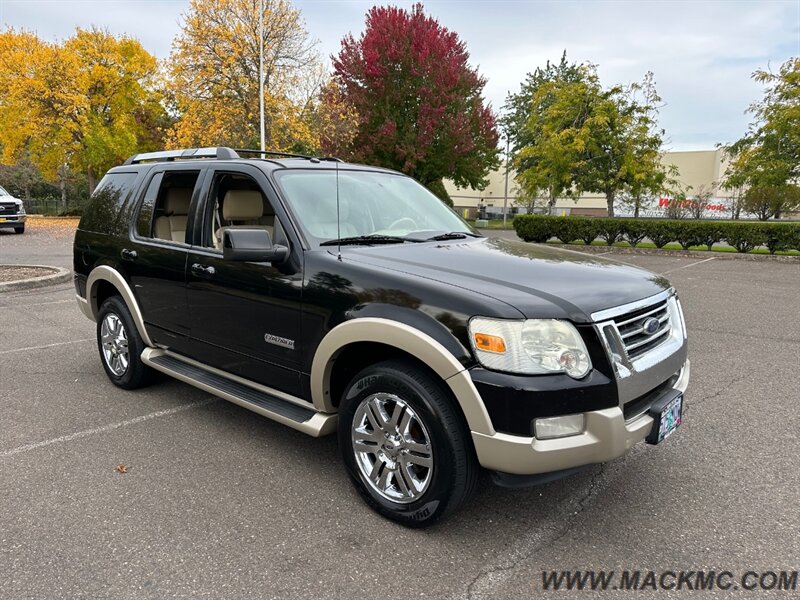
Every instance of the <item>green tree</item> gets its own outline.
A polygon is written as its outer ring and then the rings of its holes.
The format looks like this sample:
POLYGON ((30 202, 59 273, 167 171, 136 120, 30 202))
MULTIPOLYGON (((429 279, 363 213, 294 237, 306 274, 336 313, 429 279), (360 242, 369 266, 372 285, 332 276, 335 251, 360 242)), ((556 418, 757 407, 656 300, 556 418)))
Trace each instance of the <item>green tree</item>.
POLYGON ((745 189, 742 204, 745 209, 756 213, 761 218, 779 217, 782 213, 797 207, 795 189, 800 181, 800 107, 800 57, 794 57, 783 63, 777 73, 761 70, 752 74, 755 80, 766 85, 764 97, 749 108, 749 112, 755 116, 745 135, 734 143, 724 147, 729 158, 724 184, 727 189, 745 189))
POLYGON ((742 201, 743 210, 755 214, 759 220, 765 221, 773 217, 779 218, 783 212, 800 208, 800 186, 787 184, 778 186, 762 185, 749 187, 744 194, 742 201))
POLYGON ((582 162, 575 185, 579 191, 602 193, 606 197, 608 216, 614 217, 614 204, 619 195, 628 190, 640 198, 646 192, 656 193, 664 184, 668 174, 660 160, 663 131, 656 127, 657 104, 660 100, 655 90, 652 74, 648 73, 642 83, 634 83, 628 86, 617 85, 607 89, 601 89, 598 82, 590 87, 584 100, 588 115, 579 134, 582 144, 582 162))
POLYGON ((592 72, 593 66, 567 62, 566 50, 558 63, 547 62, 544 68, 537 67, 532 73, 528 73, 518 92, 509 95, 506 101, 501 127, 509 141, 513 165, 517 172, 516 179, 526 200, 525 205, 533 206, 540 195, 546 195, 548 212, 552 212, 557 198, 567 195, 572 189, 580 159, 576 145, 574 126, 583 118, 580 104, 571 103, 572 98, 580 94, 592 72))
POLYGON ((661 163, 662 130, 657 127, 658 96, 650 72, 641 83, 603 89, 594 64, 568 64, 563 55, 559 65, 550 64, 528 76, 519 94, 511 95, 506 104, 507 113, 504 122, 515 149, 514 163, 518 173, 517 180, 527 195, 534 196, 543 191, 548 195, 548 205, 551 212, 558 197, 565 196, 576 199, 584 192, 602 193, 606 198, 609 217, 614 215, 614 203, 624 192, 634 203, 637 213, 644 197, 658 192, 663 188, 670 170, 661 163))

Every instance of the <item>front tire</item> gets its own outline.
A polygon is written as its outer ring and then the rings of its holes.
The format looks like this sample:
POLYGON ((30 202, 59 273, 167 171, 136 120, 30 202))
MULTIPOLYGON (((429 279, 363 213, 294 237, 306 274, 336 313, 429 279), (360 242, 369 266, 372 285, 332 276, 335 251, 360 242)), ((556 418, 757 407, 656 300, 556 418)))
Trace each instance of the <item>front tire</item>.
POLYGON ((23 234, 25 230, 25 226, 23 223, 23 225, 16 227, 14 227, 14 230, 15 234, 23 234))
POLYGON ((134 389, 146 386, 152 382, 155 372, 141 361, 141 354, 145 347, 144 343, 136 328, 128 308, 120 296, 112 296, 103 302, 99 312, 96 331, 99 354, 106 374, 114 385, 124 389, 134 389))
POLYGON ((439 381, 410 361, 392 360, 373 365, 360 372, 347 386, 340 404, 339 445, 348 473, 366 503, 383 516, 409 527, 425 527, 456 511, 469 499, 476 487, 479 469, 464 418, 439 381))

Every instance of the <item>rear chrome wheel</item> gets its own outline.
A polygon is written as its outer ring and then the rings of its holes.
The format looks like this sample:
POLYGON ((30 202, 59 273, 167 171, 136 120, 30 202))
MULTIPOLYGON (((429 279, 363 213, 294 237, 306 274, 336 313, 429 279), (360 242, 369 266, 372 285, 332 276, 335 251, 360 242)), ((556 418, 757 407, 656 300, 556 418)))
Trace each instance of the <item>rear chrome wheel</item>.
POLYGON ((140 357, 145 347, 128 308, 121 296, 112 296, 104 301, 99 311, 96 331, 98 348, 104 370, 109 378, 116 386, 126 389, 133 389, 147 385, 153 380, 155 372, 141 361, 140 357))
POLYGON ((395 394, 385 393, 374 393, 363 400, 355 410, 352 433, 352 445, 358 467, 365 481, 383 498, 403 504, 413 502, 428 489, 432 478, 434 465, 430 435, 420 417, 405 401, 395 394))
POLYGON ((102 320, 100 331, 103 357, 107 366, 115 376, 120 377, 124 375, 128 368, 130 361, 128 347, 128 338, 124 325, 118 316, 113 313, 108 313, 102 320))

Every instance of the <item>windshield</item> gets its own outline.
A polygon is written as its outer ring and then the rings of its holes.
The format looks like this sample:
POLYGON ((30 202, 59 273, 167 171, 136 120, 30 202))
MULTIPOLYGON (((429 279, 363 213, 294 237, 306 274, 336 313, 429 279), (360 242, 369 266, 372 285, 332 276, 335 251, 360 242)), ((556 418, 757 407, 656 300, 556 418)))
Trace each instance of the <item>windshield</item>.
POLYGON ((1 185, 0 188, 0 196, 10 196, 10 195, 1 185))
POLYGON ((475 231, 427 189, 412 179, 405 176, 378 172, 343 170, 338 171, 339 205, 339 222, 337 228, 337 172, 333 170, 292 170, 276 171, 276 178, 285 198, 307 236, 317 244, 341 238, 350 238, 358 236, 389 236, 412 239, 426 239, 442 233, 461 232, 466 235, 476 235, 475 231))

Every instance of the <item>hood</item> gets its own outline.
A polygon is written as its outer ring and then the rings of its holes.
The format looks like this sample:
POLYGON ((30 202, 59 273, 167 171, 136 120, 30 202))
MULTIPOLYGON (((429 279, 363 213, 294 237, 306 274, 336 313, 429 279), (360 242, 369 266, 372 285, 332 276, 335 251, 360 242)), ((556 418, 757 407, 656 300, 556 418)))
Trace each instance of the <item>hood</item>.
POLYGON ((566 318, 578 323, 591 321, 590 315, 594 312, 643 299, 670 288, 668 281, 660 276, 636 267, 570 250, 497 238, 482 238, 456 242, 428 243, 348 248, 346 255, 349 259, 383 269, 389 269, 437 281, 492 297, 511 305, 528 318, 566 318))

